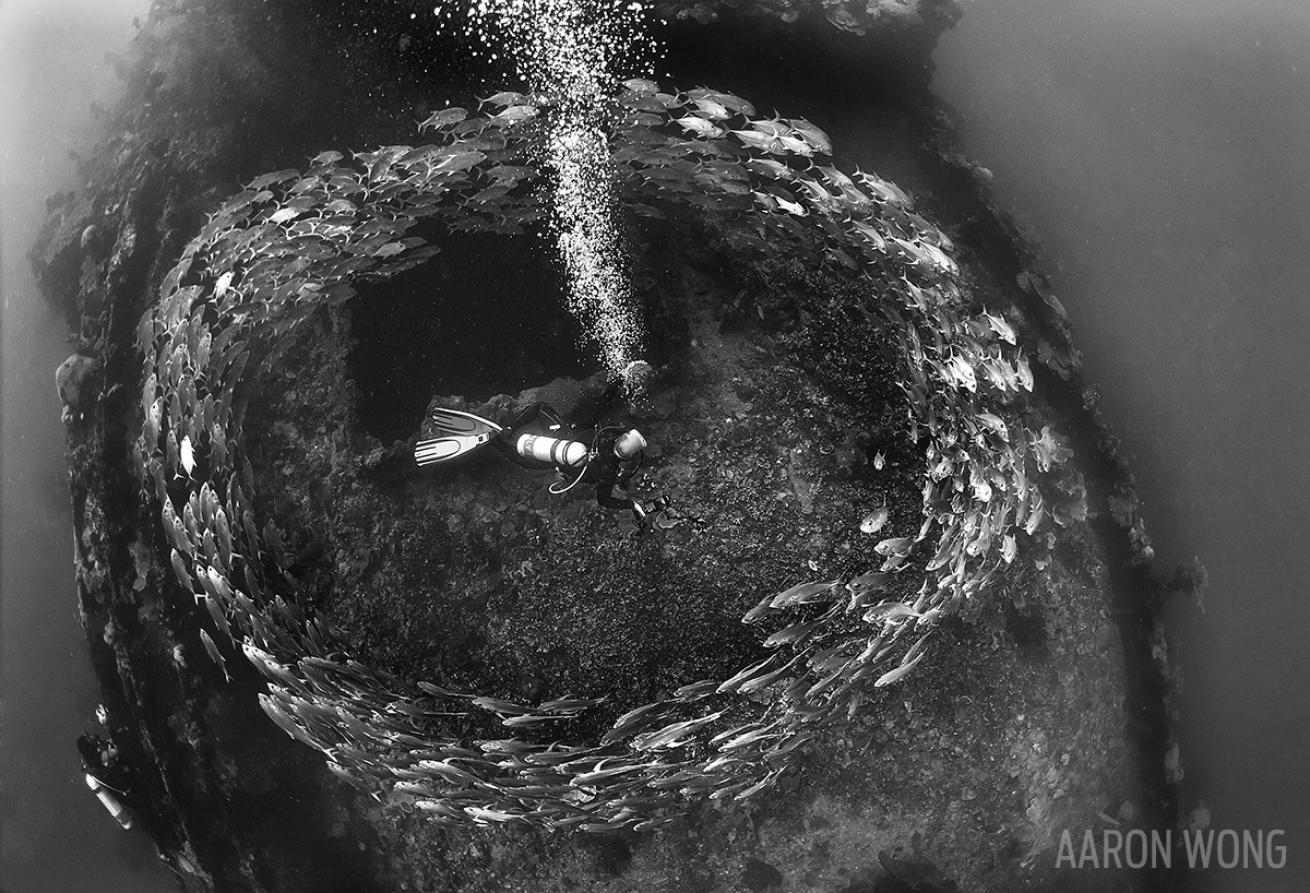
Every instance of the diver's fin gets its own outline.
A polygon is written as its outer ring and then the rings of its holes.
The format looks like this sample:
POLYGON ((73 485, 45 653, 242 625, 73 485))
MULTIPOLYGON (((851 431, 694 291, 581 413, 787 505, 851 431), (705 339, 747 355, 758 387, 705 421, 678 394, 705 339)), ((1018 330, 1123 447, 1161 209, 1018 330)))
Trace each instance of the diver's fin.
POLYGON ((491 421, 473 414, 457 410, 438 408, 431 413, 434 433, 452 435, 478 435, 502 432, 502 427, 491 421))
POLYGON ((452 434, 420 442, 415 446, 415 460, 420 467, 451 460, 467 454, 489 443, 493 435, 488 432, 477 434, 452 434))

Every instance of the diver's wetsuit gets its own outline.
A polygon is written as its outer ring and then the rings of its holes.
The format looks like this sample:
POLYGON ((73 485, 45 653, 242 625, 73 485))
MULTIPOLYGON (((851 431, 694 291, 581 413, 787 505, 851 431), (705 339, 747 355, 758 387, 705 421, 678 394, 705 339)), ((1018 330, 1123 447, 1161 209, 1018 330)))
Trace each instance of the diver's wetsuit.
POLYGON ((587 417, 580 422, 565 424, 552 407, 540 402, 525 407, 491 442, 498 452, 522 467, 537 471, 552 467, 571 480, 577 479, 577 483, 595 483, 597 503, 609 509, 629 509, 640 517, 640 505, 636 500, 615 498, 614 490, 625 485, 642 464, 641 457, 625 461, 615 453, 615 442, 625 432, 621 427, 599 427, 599 420, 612 406, 621 391, 622 381, 617 379, 609 385, 587 417), (591 444, 590 457, 583 470, 573 466, 557 466, 518 454, 516 443, 526 428, 543 416, 560 427, 549 435, 591 444), (585 432, 593 432, 588 439, 585 432))

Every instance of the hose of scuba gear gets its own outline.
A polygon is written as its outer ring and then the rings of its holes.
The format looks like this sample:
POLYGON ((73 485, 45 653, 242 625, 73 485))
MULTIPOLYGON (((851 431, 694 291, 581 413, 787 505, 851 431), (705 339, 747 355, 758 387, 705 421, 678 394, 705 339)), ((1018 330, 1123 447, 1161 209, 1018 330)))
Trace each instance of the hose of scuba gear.
POLYGON ((568 492, 581 482, 590 467, 590 459, 583 465, 577 476, 573 481, 563 488, 557 489, 558 483, 554 483, 549 486, 549 492, 554 495, 562 495, 568 492))

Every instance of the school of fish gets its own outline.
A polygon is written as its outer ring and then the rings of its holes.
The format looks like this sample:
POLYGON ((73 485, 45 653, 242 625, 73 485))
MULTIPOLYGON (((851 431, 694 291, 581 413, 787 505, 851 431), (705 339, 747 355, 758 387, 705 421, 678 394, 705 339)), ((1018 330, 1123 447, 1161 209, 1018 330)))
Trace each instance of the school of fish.
POLYGON ((904 191, 871 173, 836 169, 826 133, 802 118, 760 117, 743 98, 702 87, 682 92, 634 78, 612 99, 614 191, 625 215, 657 218, 689 208, 722 230, 745 256, 788 254, 868 286, 867 315, 899 343, 907 426, 924 451, 923 513, 919 529, 871 542, 869 571, 852 579, 802 582, 764 600, 743 619, 759 626, 770 655, 725 679, 689 683, 664 700, 631 708, 596 742, 566 744, 568 723, 599 703, 581 698, 525 704, 422 682, 414 687, 350 658, 330 624, 300 603, 285 534, 277 518, 258 516, 251 497, 256 482, 241 433, 245 415, 310 313, 354 297, 353 281, 385 279, 425 262, 439 250, 411 233, 419 220, 437 219, 458 232, 541 233, 544 212, 538 198, 552 106, 540 98, 508 93, 489 98, 481 109, 442 108, 419 125, 430 142, 358 153, 322 152, 305 168, 259 176, 215 211, 163 281, 158 303, 140 322, 136 338, 144 362, 138 459, 143 490, 157 502, 173 573, 198 604, 202 643, 226 675, 238 653, 266 678, 263 709, 288 735, 323 753, 331 772, 376 796, 407 802, 439 824, 521 824, 592 831, 663 827, 694 797, 746 800, 770 788, 792 763, 790 755, 855 714, 876 689, 898 682, 924 660, 936 625, 974 601, 1050 516, 1063 524, 1086 515, 1082 493, 1048 506, 1039 482, 1070 453, 1052 429, 1026 430, 1009 407, 1035 383, 1015 330, 1003 315, 970 311, 948 237, 917 214, 904 191), (495 717, 504 737, 467 739, 467 717, 495 717), (890 585, 907 573, 923 577, 912 601, 889 598, 890 585))

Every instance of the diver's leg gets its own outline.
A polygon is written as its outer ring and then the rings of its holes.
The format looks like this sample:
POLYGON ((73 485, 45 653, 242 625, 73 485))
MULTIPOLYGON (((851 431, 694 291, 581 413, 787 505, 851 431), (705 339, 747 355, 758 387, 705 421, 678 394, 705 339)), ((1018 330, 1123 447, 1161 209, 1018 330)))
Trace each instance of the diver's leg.
POLYGON ((599 484, 596 493, 597 502, 603 507, 614 510, 632 510, 636 515, 637 511, 637 504, 634 500, 617 498, 613 494, 613 484, 599 484))

